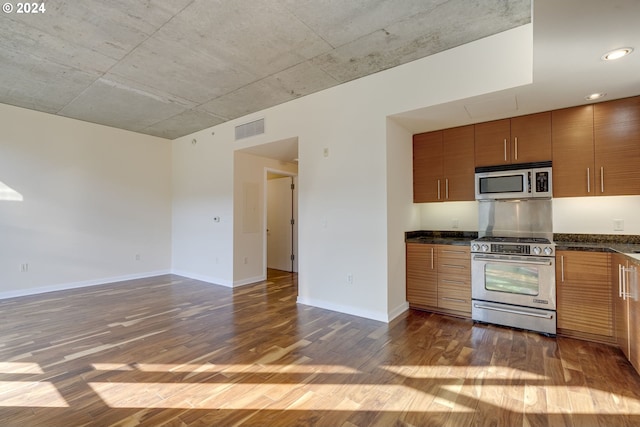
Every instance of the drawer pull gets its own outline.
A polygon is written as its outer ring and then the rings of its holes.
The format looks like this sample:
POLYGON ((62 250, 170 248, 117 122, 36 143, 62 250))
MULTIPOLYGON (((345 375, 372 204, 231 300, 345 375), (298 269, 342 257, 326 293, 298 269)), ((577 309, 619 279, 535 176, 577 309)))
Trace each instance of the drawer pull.
POLYGON ((454 268, 460 269, 464 269, 468 268, 466 266, 450 264, 442 264, 443 267, 454 268))
POLYGON ((447 297, 441 297, 441 299, 447 301, 456 302, 467 303, 468 301, 464 299, 453 298, 447 297))
POLYGON ((447 283, 459 285, 467 285, 467 283, 465 282, 456 281, 447 279, 441 279, 442 282, 447 283))

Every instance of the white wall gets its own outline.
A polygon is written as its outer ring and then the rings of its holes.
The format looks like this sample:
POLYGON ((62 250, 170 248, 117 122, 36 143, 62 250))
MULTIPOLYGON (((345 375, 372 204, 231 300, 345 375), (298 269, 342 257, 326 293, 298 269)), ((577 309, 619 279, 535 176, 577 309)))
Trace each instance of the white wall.
POLYGON ((462 202, 422 203, 417 205, 420 209, 420 230, 439 230, 462 231, 478 231, 478 202, 474 201, 464 201, 462 202), (454 226, 454 220, 458 225, 457 229, 454 226))
POLYGON ((265 243, 265 199, 266 183, 265 168, 294 173, 298 173, 298 165, 291 163, 279 161, 236 151, 234 163, 234 269, 233 284, 236 286, 266 279, 265 273, 266 269, 264 253, 265 243), (257 200, 246 200, 247 190, 253 191, 254 187, 257 191, 257 200), (255 209, 255 212, 246 212, 246 208, 255 209), (256 224, 246 223, 256 221, 256 224))
POLYGON ((598 234, 640 235, 640 196, 613 196, 607 197, 595 196, 593 197, 569 198, 556 198, 553 202, 553 227, 555 233, 598 234), (624 221, 624 230, 620 231, 614 230, 613 219, 620 219, 624 221))
MULTIPOLYGON (((414 227, 410 213, 413 208, 407 194, 407 176, 411 168, 406 145, 397 152, 389 149, 386 117, 401 112, 452 101, 530 83, 532 78, 532 25, 526 25, 503 33, 280 105, 174 141, 174 265, 187 273, 232 279, 223 265, 209 264, 189 247, 189 242, 210 242, 210 257, 239 253, 233 247, 233 225, 226 221, 213 228, 204 219, 221 210, 229 216, 233 200, 232 150, 297 136, 299 151, 299 302, 386 321, 396 313, 391 313, 403 298, 403 277, 397 261, 405 254, 396 234, 414 227), (265 117, 266 133, 240 142, 233 142, 234 125, 265 117), (198 159, 188 160, 193 137, 206 146, 198 159), (389 203, 398 201, 399 205, 388 212, 389 203), (389 178, 392 173, 402 173, 398 179, 389 178), (393 244, 389 245, 390 232, 394 234, 393 244), (192 185, 202 190, 197 193, 192 190, 192 185), (400 192, 398 199, 390 192, 400 192), (198 180, 209 183, 202 186, 198 180)), ((393 135, 402 134, 398 129, 391 129, 393 135)), ((407 144, 407 134, 399 137, 407 144)))
MULTIPOLYGON (((571 234, 599 234, 640 235, 640 196, 595 196, 593 197, 563 198, 553 198, 553 232, 571 234), (624 221, 624 230, 620 231, 614 230, 614 219, 620 219, 624 221)), ((446 203, 430 203, 418 204, 420 211, 420 227, 415 229, 428 230, 445 230, 478 231, 478 209, 477 202, 448 202, 446 203), (460 223, 457 229, 452 226, 452 219, 457 219, 460 223)))
POLYGON ((233 249, 233 167, 234 161, 232 144, 219 144, 217 135, 212 135, 210 131, 205 130, 173 141, 172 160, 172 189, 173 199, 172 222, 172 268, 174 273, 185 276, 232 287, 234 262, 233 249), (219 222, 213 221, 217 217, 219 222))
POLYGON ((16 296, 170 272, 171 222, 170 161, 171 143, 167 140, 0 104, 0 181, 20 194, 23 201, 0 200, 0 297, 16 296), (21 264, 28 264, 28 271, 20 272, 21 264))
POLYGON ((413 153, 412 134, 391 120, 387 119, 387 212, 388 288, 388 321, 407 309, 408 305, 406 298, 406 264, 404 232, 420 229, 420 206, 413 203, 413 173, 411 165, 413 153))

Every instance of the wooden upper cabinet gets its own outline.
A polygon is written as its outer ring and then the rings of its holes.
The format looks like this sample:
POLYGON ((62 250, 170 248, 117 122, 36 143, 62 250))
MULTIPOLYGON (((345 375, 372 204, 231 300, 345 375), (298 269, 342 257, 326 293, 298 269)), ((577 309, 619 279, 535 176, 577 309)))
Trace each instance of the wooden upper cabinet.
POLYGON ((475 126, 475 166, 490 166, 506 164, 515 164, 550 160, 552 155, 551 148, 551 111, 477 124, 475 126))
POLYGON ((504 119, 495 121, 476 124, 474 127, 475 135, 475 166, 491 166, 511 163, 510 144, 510 119, 504 119))
POLYGON ((552 157, 551 132, 551 111, 523 116, 517 117, 511 119, 511 141, 512 145, 511 156, 511 163, 522 163, 544 161, 549 161, 552 157))
POLYGON ((633 97, 602 103, 594 104, 594 135, 595 139, 596 195, 629 195, 640 194, 640 97, 633 97))
POLYGON ((414 203, 442 201, 471 201, 475 199, 474 178, 474 164, 473 149, 474 145, 473 132, 473 125, 413 135, 414 203))
POLYGON ((442 196, 442 183, 441 181, 443 173, 443 131, 437 131, 413 135, 413 199, 414 203, 440 201, 442 196))
POLYGON ((595 194, 594 140, 593 133, 593 105, 585 105, 576 107, 552 111, 552 150, 553 172, 553 197, 573 197, 586 196, 595 194))
POLYGON ((474 173, 475 175, 474 152, 474 125, 469 125, 455 128, 447 129, 443 131, 443 171, 445 182, 445 201, 475 201, 474 173))

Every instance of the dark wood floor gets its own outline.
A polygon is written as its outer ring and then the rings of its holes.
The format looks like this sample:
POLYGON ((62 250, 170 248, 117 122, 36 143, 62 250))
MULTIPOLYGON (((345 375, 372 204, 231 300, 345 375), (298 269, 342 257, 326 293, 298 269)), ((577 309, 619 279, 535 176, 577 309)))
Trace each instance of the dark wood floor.
POLYGON ((268 281, 233 290, 175 276, 167 276, 0 301, 0 426, 235 426, 640 426, 640 378, 615 347, 564 338, 554 338, 417 311, 410 311, 388 324, 296 304, 296 275, 271 270, 268 281))

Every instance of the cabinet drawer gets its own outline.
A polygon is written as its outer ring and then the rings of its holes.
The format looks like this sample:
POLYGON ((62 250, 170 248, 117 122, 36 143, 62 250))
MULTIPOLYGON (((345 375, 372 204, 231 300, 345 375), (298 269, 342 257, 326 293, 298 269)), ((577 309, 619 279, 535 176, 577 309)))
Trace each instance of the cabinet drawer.
POLYGON ((470 260, 466 260, 448 259, 438 259, 438 273, 440 274, 460 276, 470 276, 471 266, 470 260))
POLYGON ((470 247, 465 246, 446 245, 448 246, 438 246, 438 256, 445 258, 451 258, 465 260, 470 260, 470 247))
POLYGON ((439 280, 438 289, 438 306, 442 308, 471 313, 471 291, 469 283, 461 283, 454 280, 445 279, 439 280))

